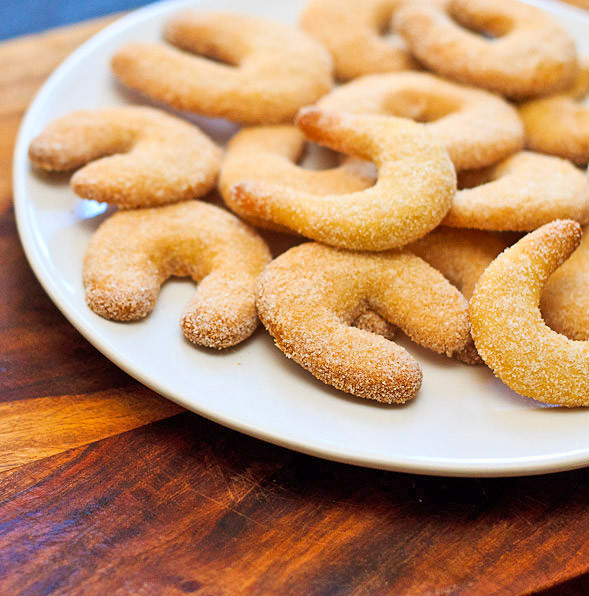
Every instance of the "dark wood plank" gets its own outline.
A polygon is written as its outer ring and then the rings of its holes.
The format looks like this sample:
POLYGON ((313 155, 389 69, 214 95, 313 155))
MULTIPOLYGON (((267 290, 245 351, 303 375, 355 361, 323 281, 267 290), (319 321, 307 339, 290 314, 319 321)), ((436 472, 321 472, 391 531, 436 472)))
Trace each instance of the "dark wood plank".
POLYGON ((13 211, 10 207, 0 217, 0 253, 3 257, 3 263, 0 269, 0 329, 2 348, 0 352, 0 402, 36 397, 77 393, 93 393, 107 389, 128 386, 135 381, 103 357, 87 342, 79 334, 59 312, 38 283, 26 260, 17 234, 13 211))
POLYGON ((0 45, 0 225, 0 252, 4 259, 0 271, 0 331, 2 348, 0 352, 0 469, 4 470, 115 434, 179 412, 180 408, 141 386, 103 357, 75 331, 46 296, 29 267, 19 241, 11 205, 10 170, 14 140, 19 122, 29 100, 48 75, 75 47, 112 20, 113 16, 105 19, 40 35, 20 39, 0 45))
POLYGON ((0 478, 0 542, 0 594, 273 594, 288 595, 412 594, 521 594, 565 581, 588 570, 589 548, 586 538, 589 527, 589 471, 520 479, 471 480, 429 478, 375 471, 326 462, 258 442, 187 413, 23 467, 0 478))

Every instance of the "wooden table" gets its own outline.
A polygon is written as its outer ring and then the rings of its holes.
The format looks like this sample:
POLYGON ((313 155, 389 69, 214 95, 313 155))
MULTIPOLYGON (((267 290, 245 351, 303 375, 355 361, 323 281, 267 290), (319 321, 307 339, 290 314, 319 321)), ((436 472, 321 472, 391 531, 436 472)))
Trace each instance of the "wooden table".
POLYGON ((0 595, 94 594, 98 595, 159 594, 240 595, 517 594, 546 589, 546 595, 589 593, 589 516, 589 470, 532 478, 481 480, 431 478, 369 470, 319 460, 254 440, 187 412, 135 382, 98 353, 68 323, 44 293, 27 264, 17 236, 11 198, 10 169, 14 138, 26 104, 53 68, 77 45, 105 24, 104 20, 0 45, 0 341, 0 595))

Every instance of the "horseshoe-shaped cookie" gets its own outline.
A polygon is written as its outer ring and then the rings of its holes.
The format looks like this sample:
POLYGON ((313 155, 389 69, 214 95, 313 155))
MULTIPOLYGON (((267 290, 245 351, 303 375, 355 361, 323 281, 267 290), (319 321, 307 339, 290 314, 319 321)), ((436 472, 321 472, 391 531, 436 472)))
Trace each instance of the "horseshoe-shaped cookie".
POLYGON ((243 180, 249 180, 278 185, 296 190, 317 194, 342 194, 364 190, 375 182, 375 173, 373 165, 351 157, 336 167, 319 171, 305 169, 296 163, 305 149, 305 136, 293 125, 277 125, 245 128, 236 134, 229 142, 219 178, 219 190, 227 206, 239 215, 257 226, 284 231, 288 229, 255 216, 247 211, 242 205, 233 201, 232 187, 243 180))
POLYGON ((402 246, 422 236, 438 225, 450 207, 455 191, 456 179, 454 169, 445 150, 421 125, 405 119, 383 116, 370 116, 331 112, 312 107, 301 110, 297 122, 307 137, 331 148, 375 163, 380 171, 375 186, 353 193, 320 195, 274 184, 246 180, 233 187, 232 201, 241 209, 256 217, 283 226, 315 240, 343 248, 366 250, 384 250, 402 246))
POLYGON ((378 72, 388 72, 416 68, 417 64, 405 46, 404 41, 396 34, 385 39, 381 33, 390 25, 393 12, 401 4, 401 0, 309 0, 301 17, 301 26, 326 46, 333 56, 336 76, 345 81, 363 75, 378 72))
POLYGON ((221 149, 194 125, 155 109, 147 107, 118 107, 70 113, 52 123, 30 144, 29 157, 36 166, 48 170, 65 171, 84 166, 72 176, 71 185, 76 194, 84 198, 111 203, 126 208, 155 206, 203 196, 214 187, 220 169, 222 156, 221 149))
POLYGON ((589 223, 589 177, 567 160, 530 152, 520 152, 489 168, 475 172, 468 172, 469 187, 458 191, 454 198, 453 205, 443 221, 444 226, 497 231, 531 231, 556 219, 572 219, 582 224, 589 223))
POLYGON ((572 220, 556 220, 527 235, 499 256, 485 271, 478 282, 473 296, 470 301, 470 317, 474 342, 481 357, 499 378, 508 386, 522 395, 547 403, 570 407, 589 406, 589 342, 572 340, 550 329, 543 320, 539 307, 542 290, 550 275, 570 256, 581 240, 581 226, 572 220))
POLYGON ((447 78, 473 85, 514 98, 530 97, 556 92, 570 85, 577 73, 577 58, 574 40, 558 22, 539 8, 516 0, 449 0, 445 2, 430 0, 406 0, 395 13, 393 21, 394 27, 402 36, 413 55, 430 69, 447 78))
POLYGON ((323 382, 354 395, 387 403, 404 402, 414 397, 420 386, 422 375, 417 362, 401 347, 380 336, 350 326, 366 306, 375 310, 389 322, 399 327, 416 342, 437 352, 470 361, 474 351, 469 329, 467 300, 440 273, 416 256, 405 252, 366 253, 343 251, 315 243, 307 243, 291 249, 274 260, 266 269, 261 279, 257 307, 261 320, 283 352, 323 382))
POLYGON ((125 84, 151 98, 177 109, 247 124, 265 124, 291 121, 300 107, 312 103, 329 90, 332 84, 332 60, 325 48, 310 36, 297 28, 258 17, 229 13, 193 12, 180 15, 167 23, 164 36, 171 45, 152 43, 132 43, 119 50, 114 56, 111 63, 114 74, 125 84))
POLYGON ((255 308, 256 281, 271 257, 263 240, 251 229, 226 211, 200 201, 188 201, 164 207, 118 212, 105 221, 92 236, 84 258, 83 277, 87 303, 92 310, 104 318, 124 321, 142 319, 154 308, 161 284, 170 276, 188 276, 199 283, 194 297, 185 308, 181 321, 182 332, 191 342, 218 349, 235 345, 250 336, 258 324, 255 308))
POLYGON ((501 98, 483 90, 454 83, 425 72, 398 72, 364 76, 336 88, 317 102, 317 107, 325 110, 342 111, 358 114, 379 114, 409 118, 423 123, 430 133, 446 148, 457 171, 485 167, 493 164, 522 148, 524 139, 523 128, 516 109, 501 98))

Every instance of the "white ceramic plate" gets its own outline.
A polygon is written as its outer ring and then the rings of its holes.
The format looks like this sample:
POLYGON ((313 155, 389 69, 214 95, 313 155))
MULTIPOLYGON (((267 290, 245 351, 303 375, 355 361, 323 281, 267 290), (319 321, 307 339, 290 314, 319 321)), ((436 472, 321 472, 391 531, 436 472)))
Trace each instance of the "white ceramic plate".
MULTIPOLYGON (((103 205, 78 199, 69 189, 66 177, 44 177, 32 171, 26 155, 30 140, 54 119, 73 110, 123 104, 134 100, 112 80, 108 60, 118 47, 132 40, 158 40, 163 22, 173 13, 190 5, 206 10, 231 10, 256 14, 291 23, 296 22, 302 1, 280 2, 273 0, 186 0, 154 4, 124 17, 82 46, 49 78, 28 111, 19 133, 14 162, 15 203, 20 236, 33 270, 49 295, 68 319, 102 353, 141 382, 191 410, 227 426, 268 441, 325 458, 374 467, 429 474, 475 476, 532 474, 576 468, 589 464, 589 411, 553 408, 522 398, 497 381, 485 366, 470 367, 436 355, 405 340, 400 340, 421 363, 425 381, 416 399, 404 406, 387 407, 345 395, 315 380, 309 373, 285 358, 262 328, 242 346, 220 353, 194 347, 183 338, 177 322, 183 305, 195 289, 190 281, 173 280, 165 284, 154 312, 143 322, 128 324, 105 321, 86 307, 81 279, 82 259, 89 237, 103 218, 103 205)), ((536 3, 550 11, 575 35, 580 51, 589 52, 589 19, 584 12, 549 1, 536 3)), ((217 122, 206 127, 219 138, 226 138, 232 128, 217 122)))

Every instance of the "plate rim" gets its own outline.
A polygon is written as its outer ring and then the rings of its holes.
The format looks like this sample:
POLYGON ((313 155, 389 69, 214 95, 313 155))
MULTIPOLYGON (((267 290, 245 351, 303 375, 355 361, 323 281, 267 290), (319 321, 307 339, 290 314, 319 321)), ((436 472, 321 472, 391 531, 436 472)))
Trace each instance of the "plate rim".
MULTIPOLYGON (((384 457, 359 455, 341 446, 334 450, 323 444, 311 444, 307 441, 269 431, 264 425, 254 425, 247 421, 228 417, 200 404, 196 406, 135 367, 126 356, 94 330, 82 314, 70 308, 60 289, 43 265, 28 216, 25 184, 28 161, 28 142, 33 124, 45 100, 59 84, 73 65, 80 62, 105 40, 139 21, 185 7, 198 5, 201 0, 161 0, 133 11, 108 25, 77 48, 56 68, 43 84, 30 103, 23 117, 17 134, 13 156, 13 201, 19 238, 29 264, 39 282, 51 300, 73 327, 92 345, 113 363, 142 384, 193 412, 223 426, 267 442, 313 456, 342 463, 398 472, 451 477, 499 477, 537 475, 572 470, 589 465, 589 447, 546 455, 511 458, 448 458, 393 456, 384 457)), ((561 12, 575 18, 581 18, 589 24, 589 14, 572 6, 556 5, 548 0, 523 0, 553 13, 561 12)))

